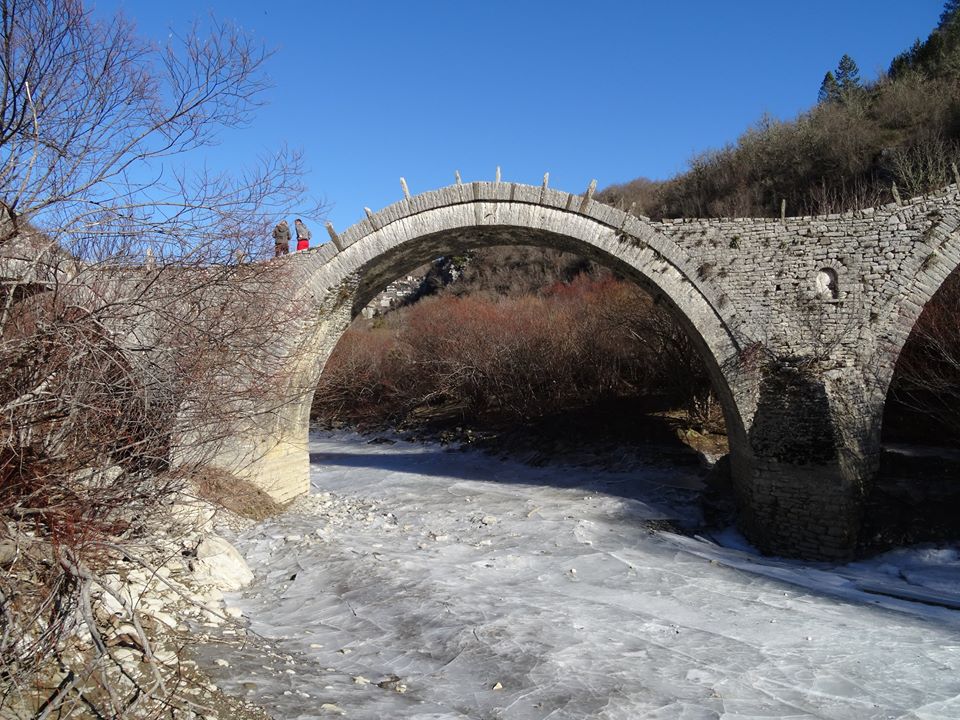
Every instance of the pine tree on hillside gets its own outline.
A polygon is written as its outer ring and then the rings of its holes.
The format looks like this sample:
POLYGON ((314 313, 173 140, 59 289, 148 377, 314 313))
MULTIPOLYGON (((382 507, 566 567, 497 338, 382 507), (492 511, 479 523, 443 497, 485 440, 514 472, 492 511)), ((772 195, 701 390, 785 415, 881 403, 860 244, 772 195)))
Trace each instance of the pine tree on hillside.
POLYGON ((835 77, 832 71, 828 71, 825 75, 820 87, 818 98, 818 103, 822 104, 828 102, 834 102, 840 100, 840 90, 835 77))
POLYGON ((838 88, 842 97, 846 98, 857 90, 863 87, 859 74, 859 68, 854 60, 849 55, 844 54, 839 61, 835 77, 838 88))
POLYGON ((828 71, 825 75, 820 87, 818 98, 818 103, 835 102, 846 102, 853 98, 863 87, 859 74, 859 69, 855 61, 849 55, 845 54, 841 58, 835 72, 828 71))
POLYGON ((902 77, 909 73, 916 73, 925 78, 954 77, 960 75, 960 0, 948 0, 945 4, 937 27, 924 42, 918 41, 907 51, 897 56, 891 64, 889 73, 892 78, 902 77))
POLYGON ((960 0, 948 0, 945 4, 944 9, 941 14, 938 28, 943 29, 957 21, 960 21, 960 0))

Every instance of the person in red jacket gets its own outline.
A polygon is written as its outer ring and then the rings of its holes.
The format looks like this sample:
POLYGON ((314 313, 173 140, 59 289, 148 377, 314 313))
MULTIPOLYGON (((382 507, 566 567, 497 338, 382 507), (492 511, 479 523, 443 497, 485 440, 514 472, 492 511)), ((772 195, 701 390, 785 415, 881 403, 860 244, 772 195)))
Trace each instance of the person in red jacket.
POLYGON ((305 250, 309 248, 309 242, 311 238, 311 232, 303 222, 298 217, 295 222, 295 227, 297 239, 296 251, 305 250))

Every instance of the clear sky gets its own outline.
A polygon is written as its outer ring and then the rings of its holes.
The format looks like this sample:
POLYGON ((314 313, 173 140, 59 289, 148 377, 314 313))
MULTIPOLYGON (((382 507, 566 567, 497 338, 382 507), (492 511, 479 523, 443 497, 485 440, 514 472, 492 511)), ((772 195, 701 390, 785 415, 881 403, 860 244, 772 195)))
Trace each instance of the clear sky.
POLYGON ((144 35, 161 40, 206 13, 237 22, 277 51, 266 67, 274 85, 253 126, 227 134, 206 160, 227 169, 286 143, 305 150, 310 192, 330 204, 328 217, 340 231, 363 217, 363 206, 378 209, 402 197, 398 178, 404 175, 413 193, 450 184, 457 169, 465 180, 492 180, 499 164, 504 180, 538 184, 547 170, 553 187, 581 193, 593 177, 601 187, 643 176, 660 180, 682 170, 692 154, 729 143, 765 113, 788 119, 814 104, 822 77, 847 52, 858 62, 864 79, 875 78, 896 55, 936 26, 943 0, 753 0, 573 1, 563 0, 397 1, 95 0, 100 15, 121 8, 144 35))

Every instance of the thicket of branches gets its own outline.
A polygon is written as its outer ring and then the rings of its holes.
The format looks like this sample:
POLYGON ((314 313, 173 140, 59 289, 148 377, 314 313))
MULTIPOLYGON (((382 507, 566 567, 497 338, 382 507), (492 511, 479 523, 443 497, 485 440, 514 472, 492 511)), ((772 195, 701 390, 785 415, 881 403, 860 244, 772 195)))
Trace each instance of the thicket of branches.
MULTIPOLYGON (((373 321, 358 320, 339 343, 326 368, 315 397, 314 417, 322 422, 343 421, 362 426, 402 425, 440 418, 479 427, 501 427, 612 399, 636 398, 652 410, 685 407, 698 424, 716 429, 723 422, 700 360, 687 337, 668 313, 635 285, 596 269, 541 289, 504 295, 490 290, 457 294, 458 282, 447 291, 373 321)), ((513 277, 513 289, 524 287, 523 273, 482 272, 481 286, 492 277, 513 277)), ((580 264, 580 259, 551 252, 554 268, 580 264)), ((498 256, 530 257, 531 251, 509 248, 492 251, 498 256)))
MULTIPOLYGON (((0 607, 0 712, 66 717, 75 713, 105 717, 159 714, 178 702, 157 671, 144 682, 112 683, 120 666, 104 637, 109 617, 97 603, 109 592, 103 578, 161 518, 159 511, 184 484, 174 460, 187 453, 196 464, 233 428, 252 421, 252 401, 269 395, 282 402, 272 341, 290 319, 279 293, 283 264, 244 264, 242 258, 263 257, 272 219, 302 201, 299 155, 286 150, 257 161, 239 178, 193 169, 188 160, 216 140, 220 129, 245 125, 260 101, 266 52, 239 29, 209 21, 159 47, 140 39, 122 16, 98 22, 78 0, 0 0, 0 319, 0 607), (274 305, 278 311, 261 315, 249 309, 274 305)), ((152 664, 147 636, 139 637, 146 661, 152 664)))

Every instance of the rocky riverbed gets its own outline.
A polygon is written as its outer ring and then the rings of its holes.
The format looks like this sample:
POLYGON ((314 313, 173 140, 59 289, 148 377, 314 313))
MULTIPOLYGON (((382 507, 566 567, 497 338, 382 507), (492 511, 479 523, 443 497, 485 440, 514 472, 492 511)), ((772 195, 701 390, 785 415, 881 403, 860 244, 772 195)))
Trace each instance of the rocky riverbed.
POLYGON ((620 473, 555 466, 535 467, 429 444, 391 443, 347 433, 322 433, 312 438, 313 492, 279 517, 244 529, 222 530, 247 559, 255 578, 245 590, 225 594, 227 607, 248 625, 247 631, 214 631, 196 658, 220 687, 280 718, 743 718, 954 718, 960 715, 960 555, 954 545, 925 545, 842 567, 762 558, 731 530, 709 538, 690 533, 699 523, 700 470, 651 466, 620 473))

